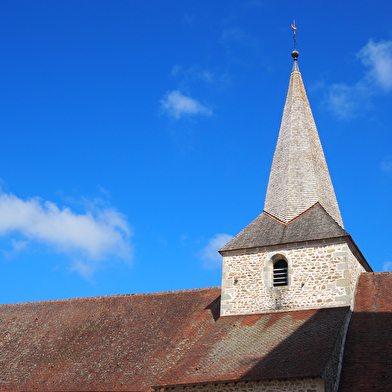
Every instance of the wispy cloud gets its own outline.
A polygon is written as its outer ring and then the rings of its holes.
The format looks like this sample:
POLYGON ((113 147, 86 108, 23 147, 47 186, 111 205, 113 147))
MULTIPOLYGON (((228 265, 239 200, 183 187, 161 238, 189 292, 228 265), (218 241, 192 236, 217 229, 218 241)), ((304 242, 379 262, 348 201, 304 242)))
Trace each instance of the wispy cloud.
MULTIPOLYGON (((14 195, 0 191, 0 236, 16 234, 21 235, 28 241, 36 241, 45 244, 57 252, 65 253, 77 261, 72 268, 85 277, 91 276, 103 260, 110 256, 129 262, 132 257, 132 250, 130 242, 131 230, 124 216, 113 208, 99 206, 94 207, 82 214, 73 213, 69 208, 60 208, 55 204, 49 201, 43 201, 39 198, 34 198, 23 200, 14 195)), ((12 244, 15 251, 20 251, 26 247, 27 241, 23 240, 12 240, 12 244)))
POLYGON ((392 262, 390 261, 388 261, 384 263, 383 266, 383 271, 392 271, 392 262))
POLYGON ((177 77, 177 76, 181 76, 187 78, 198 81, 201 80, 206 82, 211 83, 215 80, 214 75, 212 72, 201 68, 197 66, 193 66, 186 68, 179 64, 177 64, 172 68, 171 73, 171 75, 177 77))
POLYGON ((344 83, 338 84, 332 84, 327 91, 327 106, 335 115, 341 118, 351 118, 355 117, 363 111, 363 109, 368 107, 370 103, 370 98, 374 93, 372 87, 361 80, 354 85, 350 86, 344 83))
POLYGON ((350 85, 342 83, 338 84, 334 84, 327 90, 326 103, 330 110, 335 113, 338 117, 345 118, 355 117, 361 113, 365 107, 369 107, 371 99, 374 96, 392 91, 392 41, 382 41, 378 42, 370 41, 358 52, 356 56, 366 68, 362 77, 357 83, 350 85))
POLYGON ((227 71, 218 70, 216 69, 213 71, 196 64, 189 66, 185 66, 181 64, 175 64, 171 70, 171 75, 177 79, 178 90, 192 91, 192 89, 196 87, 200 88, 202 81, 205 85, 203 86, 216 91, 216 89, 221 90, 231 86, 231 78, 227 71))
POLYGON ((217 234, 209 240, 207 244, 200 253, 201 257, 204 261, 204 267, 209 269, 216 268, 221 266, 222 258, 218 251, 218 250, 233 238, 233 236, 228 234, 217 234))
POLYGON ((388 172, 392 172, 392 156, 389 155, 389 156, 384 157, 380 164, 380 169, 383 171, 388 172))
POLYGON ((26 248, 28 241, 20 240, 11 239, 11 243, 14 251, 18 252, 26 248))
POLYGON ((161 107, 165 113, 177 119, 178 119, 184 116, 191 116, 198 115, 211 116, 213 113, 211 109, 206 106, 202 104, 197 100, 189 96, 183 94, 178 90, 174 90, 167 93, 165 97, 161 101, 161 107))

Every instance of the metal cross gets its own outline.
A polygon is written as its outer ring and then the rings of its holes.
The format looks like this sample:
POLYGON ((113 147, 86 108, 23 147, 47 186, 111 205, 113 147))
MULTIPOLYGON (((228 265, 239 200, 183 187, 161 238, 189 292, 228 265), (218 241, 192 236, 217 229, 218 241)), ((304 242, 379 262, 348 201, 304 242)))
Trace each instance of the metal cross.
POLYGON ((295 25, 295 20, 293 20, 293 24, 291 24, 291 26, 293 30, 294 47, 294 50, 296 50, 296 44, 297 46, 296 39, 296 33, 297 27, 295 25))

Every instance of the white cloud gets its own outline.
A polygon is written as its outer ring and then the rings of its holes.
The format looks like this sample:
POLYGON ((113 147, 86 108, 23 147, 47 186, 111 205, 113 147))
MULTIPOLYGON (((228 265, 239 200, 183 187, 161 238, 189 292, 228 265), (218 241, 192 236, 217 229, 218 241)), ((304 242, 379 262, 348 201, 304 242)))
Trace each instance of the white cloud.
POLYGON ((350 85, 342 83, 333 85, 327 90, 326 99, 326 103, 330 110, 335 113, 338 117, 344 118, 355 117, 368 107, 372 97, 387 92, 392 91, 392 41, 381 41, 377 43, 370 39, 369 42, 357 53, 357 57, 366 68, 362 77, 357 83, 350 85))
POLYGON ((381 41, 376 44, 373 40, 369 40, 368 44, 363 47, 359 52, 357 56, 361 60, 363 64, 369 68, 367 76, 372 79, 373 82, 377 83, 380 87, 386 91, 392 90, 392 41, 381 41))
POLYGON ((392 262, 390 261, 388 261, 384 263, 383 266, 383 271, 392 271, 392 262))
MULTIPOLYGON (((76 265, 73 268, 83 275, 86 275, 86 269, 90 269, 90 274, 98 267, 100 262, 109 256, 118 258, 125 261, 130 261, 132 254, 130 242, 130 228, 124 216, 112 208, 102 207, 93 207, 84 214, 78 214, 73 212, 68 208, 61 209, 55 204, 49 201, 44 202, 38 198, 23 200, 12 194, 8 194, 0 191, 0 236, 16 233, 31 241, 37 241, 45 244, 59 252, 65 253, 80 260, 79 265, 83 264, 83 270, 76 265)), ((14 251, 22 250, 26 245, 26 241, 22 240, 18 241, 12 241, 14 251)))
POLYGON ((168 114, 178 119, 184 115, 201 115, 212 116, 212 110, 207 107, 203 105, 198 101, 188 96, 184 95, 178 90, 174 90, 166 94, 165 98, 160 101, 162 109, 168 114))
POLYGON ((207 268, 212 268, 221 267, 222 257, 217 251, 234 237, 228 234, 216 234, 213 238, 209 240, 208 244, 202 249, 201 253, 201 257, 204 261, 204 266, 207 268))

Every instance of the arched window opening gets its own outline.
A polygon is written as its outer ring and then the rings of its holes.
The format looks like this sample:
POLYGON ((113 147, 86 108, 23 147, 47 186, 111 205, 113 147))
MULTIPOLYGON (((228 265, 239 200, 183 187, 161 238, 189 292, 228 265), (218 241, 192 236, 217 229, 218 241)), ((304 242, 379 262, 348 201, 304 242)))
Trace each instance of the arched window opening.
POLYGON ((288 285, 288 266, 287 261, 283 259, 279 259, 274 263, 273 270, 273 286, 275 287, 284 286, 288 285))

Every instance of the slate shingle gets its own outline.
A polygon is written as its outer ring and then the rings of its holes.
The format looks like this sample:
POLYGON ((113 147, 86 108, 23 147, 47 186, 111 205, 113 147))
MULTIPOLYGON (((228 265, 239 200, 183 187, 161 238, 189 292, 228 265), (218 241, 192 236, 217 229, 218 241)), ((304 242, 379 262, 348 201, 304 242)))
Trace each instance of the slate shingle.
POLYGON ((348 233, 327 213, 321 205, 317 203, 303 214, 287 224, 285 224, 273 218, 264 212, 260 215, 229 242, 220 249, 220 252, 232 250, 247 249, 252 248, 315 240, 342 237, 347 237, 348 233))
POLYGON ((336 221, 343 227, 343 223, 316 126, 313 117, 297 62, 294 60, 294 67, 291 75, 277 143, 271 168, 264 206, 264 211, 286 223, 298 216, 317 202, 321 204, 336 221))

